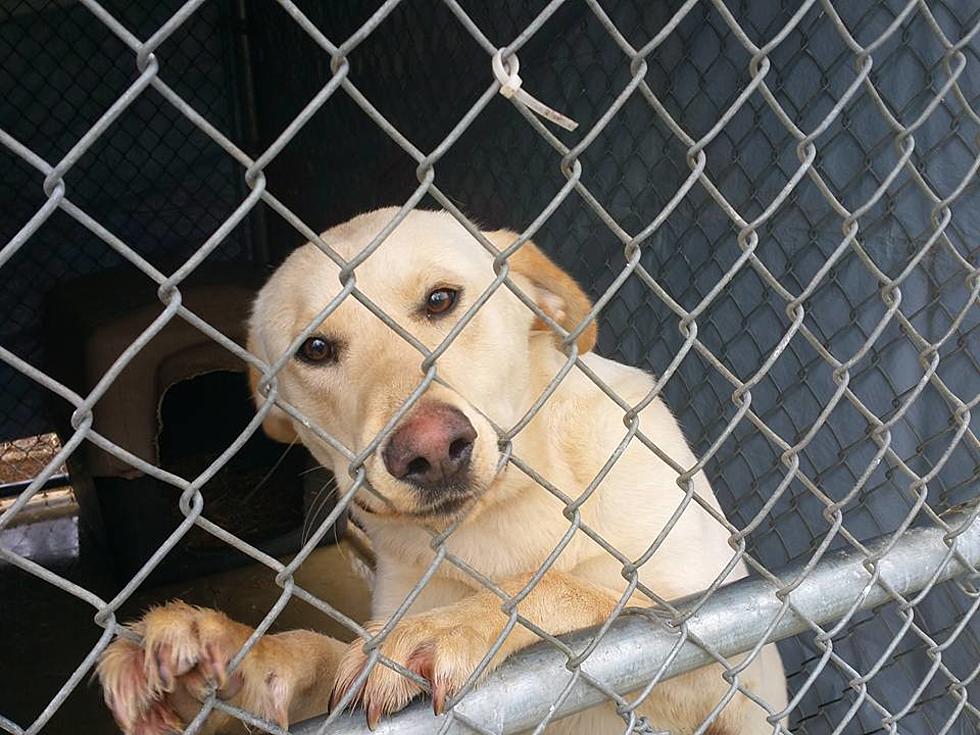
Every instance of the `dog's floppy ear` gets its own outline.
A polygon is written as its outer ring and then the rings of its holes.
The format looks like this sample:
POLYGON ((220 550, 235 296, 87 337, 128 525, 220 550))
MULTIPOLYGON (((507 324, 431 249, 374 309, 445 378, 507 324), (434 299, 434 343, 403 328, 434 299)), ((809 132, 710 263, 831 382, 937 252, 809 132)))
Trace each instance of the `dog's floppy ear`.
MULTIPOLYGON (((570 331, 579 325, 592 308, 591 301, 574 279, 552 261, 531 241, 527 241, 507 260, 511 273, 522 277, 531 284, 531 295, 539 307, 566 330, 570 331)), ((583 354, 591 350, 595 346, 597 335, 597 326, 594 318, 577 338, 578 351, 583 354)), ((500 250, 507 248, 517 239, 518 235, 507 229, 483 233, 500 250)), ((540 319, 536 318, 531 331, 551 331, 540 319)))
MULTIPOLYGON (((288 444, 297 441, 298 437, 287 414, 277 406, 272 406, 264 420, 262 426, 265 434, 275 441, 288 444)), ((258 408, 264 404, 265 398, 258 392, 258 385, 261 375, 250 363, 247 367, 249 386, 253 400, 258 408)), ((249 336, 247 343, 247 350, 254 355, 257 355, 256 346, 253 337, 249 336)))

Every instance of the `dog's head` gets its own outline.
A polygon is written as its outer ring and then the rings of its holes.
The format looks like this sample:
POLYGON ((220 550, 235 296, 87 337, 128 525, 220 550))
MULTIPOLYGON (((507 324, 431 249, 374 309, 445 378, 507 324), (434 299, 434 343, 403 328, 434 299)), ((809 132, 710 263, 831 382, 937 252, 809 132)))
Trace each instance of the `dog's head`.
MULTIPOLYGON (((537 354, 557 348, 553 334, 506 286, 495 290, 436 362, 438 375, 445 384, 432 383, 363 464, 370 484, 388 499, 387 503, 364 491, 354 497, 361 509, 374 514, 438 518, 452 516, 476 496, 492 502, 499 455, 497 436, 490 421, 506 429, 514 425, 537 397, 530 392, 537 354)), ((357 455, 388 425, 423 379, 421 353, 398 335, 355 296, 349 294, 287 361, 277 378, 280 395, 314 424, 331 434, 357 455)), ((445 212, 412 211, 356 270, 356 289, 428 349, 438 346, 495 279, 490 253, 452 217, 445 212)), ((269 364, 281 358, 295 339, 343 289, 339 267, 312 243, 295 250, 258 293, 250 322, 248 350, 269 364)), ((590 310, 590 302, 575 282, 528 241, 508 260, 511 278, 554 320, 569 330, 578 325, 590 310)), ((348 476, 349 460, 279 408, 272 408, 264 423, 265 432, 281 442, 302 441, 322 464, 334 471, 342 485, 348 476)), ((363 214, 324 233, 323 240, 348 260, 363 250, 394 217, 394 208, 363 214)), ((485 234, 501 250, 517 239, 513 232, 498 231, 485 234)), ((580 352, 589 351, 595 342, 593 323, 578 339, 580 352)), ((252 369, 253 393, 257 391, 258 373, 252 369)))

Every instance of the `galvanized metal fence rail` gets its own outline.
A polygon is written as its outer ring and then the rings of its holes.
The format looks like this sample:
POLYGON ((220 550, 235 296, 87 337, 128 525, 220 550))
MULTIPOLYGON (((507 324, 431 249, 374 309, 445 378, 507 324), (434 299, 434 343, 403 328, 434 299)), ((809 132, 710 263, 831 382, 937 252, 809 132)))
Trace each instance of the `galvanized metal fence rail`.
MULTIPOLYGON (((732 694, 740 688, 734 655, 804 631, 822 654, 792 692, 788 711, 769 710, 774 732, 787 731, 781 721, 827 668, 842 672, 854 697, 847 711, 831 724, 835 732, 847 732, 860 708, 871 709, 884 732, 905 732, 903 722, 927 686, 939 683, 948 705, 937 732, 970 732, 980 726, 975 686, 980 660, 966 673, 949 667, 943 657, 970 628, 980 597, 975 585, 980 554, 980 506, 974 503, 949 514, 940 513, 929 493, 930 485, 959 448, 977 458, 975 376, 943 377, 939 366, 954 342, 975 349, 980 272, 976 247, 952 235, 962 197, 973 187, 980 164, 980 141, 974 140, 971 163, 954 183, 939 188, 920 168, 915 135, 940 105, 954 105, 969 124, 980 125, 975 92, 961 86, 976 51, 980 16, 969 17, 956 37, 925 0, 910 0, 874 38, 856 38, 831 0, 804 0, 778 34, 754 40, 723 0, 687 0, 655 35, 636 46, 599 0, 583 3, 620 50, 631 79, 589 129, 558 136, 550 124, 575 125, 522 88, 518 60, 523 49, 565 2, 550 1, 507 46, 497 47, 457 0, 443 0, 461 32, 472 38, 486 53, 486 89, 437 146, 422 151, 387 119, 350 76, 350 57, 401 3, 387 0, 343 42, 332 38, 291 1, 276 0, 330 61, 331 78, 263 153, 253 159, 163 80, 167 59, 157 51, 205 2, 188 1, 149 38, 138 38, 95 0, 79 1, 133 53, 133 83, 59 161, 47 161, 2 129, 0 145, 38 171, 46 201, 0 252, 0 271, 57 210, 64 213, 156 283, 163 312, 120 356, 88 395, 79 395, 0 344, 0 360, 73 405, 73 435, 0 518, 2 530, 86 440, 177 490, 184 521, 115 598, 106 600, 12 551, 0 548, 0 558, 90 604, 104 633, 50 703, 32 722, 14 722, 0 715, 0 728, 17 735, 40 732, 72 691, 88 676, 99 655, 121 630, 116 612, 193 525, 203 529, 272 570, 282 593, 235 661, 239 661, 293 598, 302 599, 363 637, 372 666, 395 666, 378 651, 390 624, 377 637, 295 582, 294 575, 356 493, 368 486, 362 462, 384 442, 394 423, 365 447, 346 447, 322 425, 314 433, 348 458, 352 486, 292 561, 284 565, 209 520, 200 489, 245 443, 275 404, 300 421, 306 418, 277 395, 276 376, 301 342, 346 298, 356 299, 418 351, 422 380, 394 418, 404 416, 439 375, 438 360, 481 306, 479 297, 440 346, 427 351, 357 287, 356 272, 404 217, 427 197, 435 199, 493 254, 497 277, 486 293, 508 288, 558 334, 568 361, 524 419, 516 427, 498 427, 501 446, 510 463, 533 478, 534 470, 512 451, 511 440, 571 370, 581 371, 621 407, 629 436, 663 458, 677 472, 678 506, 695 501, 712 513, 756 578, 723 589, 721 579, 690 601, 664 600, 638 580, 640 559, 626 558, 583 522, 575 499, 541 481, 565 506, 570 530, 530 584, 549 568, 575 533, 586 533, 622 564, 625 580, 657 605, 657 615, 627 615, 625 596, 600 630, 557 640, 518 615, 523 593, 511 598, 452 554, 444 544, 451 531, 433 535, 434 566, 450 563, 498 596, 512 623, 532 628, 546 643, 504 665, 480 690, 468 685, 438 719, 416 708, 381 725, 394 731, 514 732, 536 728, 600 700, 614 701, 626 731, 648 732, 633 693, 708 660, 725 666, 732 694), (172 273, 163 273, 73 201, 65 176, 132 103, 151 88, 238 163, 250 192, 228 218, 172 273), (178 477, 139 458, 93 430, 92 409, 135 355, 173 319, 182 319, 262 373, 265 402, 252 422, 206 471, 194 478, 178 477), (279 359, 267 366, 182 304, 181 284, 258 205, 272 211, 341 266, 342 295, 325 307, 279 359), (268 188, 265 170, 317 111, 339 94, 348 97, 415 162, 418 186, 386 228, 356 257, 346 262, 268 188), (696 355, 729 383, 734 410, 694 468, 677 465, 637 425, 638 408, 614 393, 580 360, 575 339, 628 282, 638 282, 673 313, 684 341, 643 405, 659 395, 686 358, 696 355), (498 251, 436 183, 436 171, 449 150, 500 93, 552 149, 565 183, 511 246, 498 251), (544 228, 559 207, 569 201, 589 210, 621 243, 618 274, 596 300, 589 317, 569 332, 552 322, 508 276, 507 258, 544 228), (686 150, 687 176, 655 218, 637 230, 626 230, 584 181, 582 157, 636 96, 686 150), (748 57, 748 81, 710 129, 697 136, 678 123, 647 81, 650 60, 690 14, 705 7, 718 14, 748 57), (729 221, 740 253, 692 309, 684 307, 641 261, 644 247, 694 189, 706 193, 729 221), (729 201, 709 173, 707 148, 749 101, 761 99, 793 140, 798 162, 776 195, 750 216, 729 201), (849 49, 852 80, 817 123, 803 127, 769 82, 773 56, 801 22, 818 13, 849 49), (690 481, 742 422, 754 426, 778 452, 783 480, 750 521, 737 527, 690 491, 690 481), (740 273, 752 270, 788 317, 788 326, 748 377, 738 377, 699 335, 699 325, 715 300, 740 273), (871 668, 856 668, 833 644, 860 610, 888 603, 896 606, 904 623, 892 644, 909 635, 920 639, 933 665, 906 705, 897 709, 877 699, 868 685, 895 647, 891 646, 871 668), (870 100, 891 132, 896 162, 862 201, 849 202, 818 166, 823 138, 859 97, 870 100), (768 226, 804 183, 815 188, 841 228, 839 242, 801 288, 788 288, 759 255, 768 226), (836 388, 811 428, 788 439, 752 409, 753 391, 794 340, 804 340, 830 370, 836 388), (808 301, 844 258, 856 258, 875 281, 881 316, 862 343, 846 354, 835 354, 814 329, 808 301), (876 53, 914 22, 927 24, 943 58, 934 95, 909 118, 897 114, 874 83, 876 53), (751 552, 748 541, 792 483, 799 483, 823 505, 826 524, 805 563, 788 569, 769 569, 751 552), (803 468, 800 457, 839 405, 850 405, 867 424, 874 451, 846 494, 831 497, 803 468), (884 270, 863 241, 861 223, 899 180, 907 180, 930 205, 928 221, 897 274, 884 270), (868 358, 886 328, 897 325, 918 356, 918 379, 885 416, 870 408, 849 383, 857 366, 868 358), (903 285, 939 251, 956 266, 955 276, 967 294, 939 336, 927 335, 902 308, 903 285), (849 531, 843 513, 867 491, 867 479, 884 463, 901 477, 911 503, 901 522, 873 544, 849 531), (927 390, 942 397, 951 427, 945 446, 925 472, 894 449, 891 432, 927 390), (968 603, 959 623, 941 638, 917 617, 917 607, 937 585, 951 578, 968 603), (761 611, 753 627, 731 619, 725 607, 734 599, 761 611), (616 651, 626 641, 640 648, 634 661, 616 651)), ((186 732, 197 732, 212 709, 224 710, 253 726, 279 733, 281 728, 210 696, 186 732)), ((303 732, 362 732, 364 724, 339 711, 297 728, 303 732)), ((975 468, 970 497, 980 496, 975 468)), ((717 709, 698 731, 706 732, 717 709)))

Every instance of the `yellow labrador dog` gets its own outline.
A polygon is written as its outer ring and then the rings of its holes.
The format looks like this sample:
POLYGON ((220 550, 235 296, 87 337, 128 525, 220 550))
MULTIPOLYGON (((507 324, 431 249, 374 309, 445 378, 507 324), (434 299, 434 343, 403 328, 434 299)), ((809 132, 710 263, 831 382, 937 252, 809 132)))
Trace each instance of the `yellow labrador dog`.
MULTIPOLYGON (((437 360, 440 383, 433 383, 364 464, 368 481, 388 502, 363 489, 355 493, 352 512, 371 538, 378 561, 371 613, 383 622, 400 606, 432 560, 431 533, 463 518, 446 543, 450 553, 494 580, 508 595, 520 591, 569 529, 561 501, 512 464, 501 467, 496 427, 515 427, 566 361, 554 335, 511 291, 500 287, 437 360)), ((132 627, 143 637, 141 646, 120 638, 103 654, 98 670, 108 704, 124 732, 150 735, 175 729, 195 714, 207 681, 219 683, 221 696, 283 726, 326 711, 329 691, 334 704, 351 688, 367 662, 360 639, 350 645, 304 630, 262 637, 231 676, 226 665, 252 631, 216 611, 175 603, 154 609, 132 627)), ((303 344, 278 376, 281 397, 356 453, 368 445, 422 380, 421 355, 353 298, 346 298, 303 344)), ((358 288, 425 346, 436 347, 494 279, 491 255, 452 217, 445 212, 413 211, 356 271, 358 288)), ((442 563, 406 615, 381 645, 382 653, 431 681, 433 707, 438 713, 476 667, 508 622, 499 599, 449 563, 442 563)), ((565 495, 575 498, 594 480, 626 434, 622 410, 579 370, 573 368, 529 423, 513 437, 513 453, 565 495)), ((581 508, 581 519, 630 559, 642 556, 682 500, 675 470, 634 440, 581 508)), ((580 531, 518 608, 521 614, 554 635, 604 622, 626 587, 621 564, 580 531)), ((274 362, 341 289, 337 265, 310 243, 292 253, 258 294, 250 323, 249 349, 265 362, 274 362)), ((733 556, 723 527, 692 502, 640 572, 641 581, 665 599, 684 596, 709 586, 733 556)), ((716 664, 659 684, 640 710, 656 729, 681 734, 697 729, 730 688, 716 664)), ((579 286, 529 241, 509 258, 510 277, 555 321, 570 330, 586 317, 591 305, 579 286)), ((423 692, 414 682, 379 664, 353 699, 373 726, 423 692)), ((654 385, 650 375, 591 353, 595 338, 594 324, 578 340, 585 365, 626 401, 638 405, 654 385)), ((264 428, 276 440, 301 442, 349 488, 348 460, 278 408, 268 415, 264 428)), ((641 429, 680 466, 691 467, 696 461, 668 407, 657 398, 641 410, 641 429)), ((786 705, 785 678, 776 648, 770 645, 740 676, 741 683, 777 711, 786 705)), ((394 218, 394 208, 363 214, 326 232, 322 238, 346 258, 354 257, 394 218)), ((707 729, 713 735, 746 735, 773 731, 762 707, 738 693, 707 729)), ((553 724, 549 732, 622 733, 623 723, 608 704, 553 724)), ((489 668, 537 640, 535 635, 516 625, 489 668)), ((718 504, 704 475, 693 478, 697 493, 718 511, 718 504)), ((516 240, 512 231, 485 233, 501 249, 516 240)), ((207 732, 227 730, 233 725, 224 715, 212 715, 207 732)), ((740 562, 729 579, 746 575, 740 562)), ((636 594, 630 604, 650 604, 636 594)))

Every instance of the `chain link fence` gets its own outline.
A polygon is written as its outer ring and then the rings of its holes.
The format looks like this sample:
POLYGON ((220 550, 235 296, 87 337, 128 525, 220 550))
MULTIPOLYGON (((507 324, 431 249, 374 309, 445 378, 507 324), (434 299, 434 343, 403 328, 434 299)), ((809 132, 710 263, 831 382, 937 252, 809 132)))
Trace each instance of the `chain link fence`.
MULTIPOLYGON (((655 615, 629 614, 624 597, 601 629, 546 642, 513 658, 436 718, 419 704, 381 724, 395 732, 514 732, 537 729, 600 701, 614 702, 626 732, 652 731, 636 709, 644 693, 664 679, 710 661, 723 663, 734 694, 744 653, 778 640, 788 677, 790 704, 785 713, 769 709, 774 733, 974 733, 980 725, 978 596, 980 452, 974 415, 979 392, 980 62, 980 10, 965 0, 894 2, 558 2, 470 8, 464 3, 267 3, 103 4, 77 3, 5 3, 3 88, 43 80, 5 96, 0 136, 11 199, 0 268, 9 319, 0 340, 7 439, 46 431, 39 395, 50 393, 72 406, 71 433, 0 517, 0 531, 86 444, 171 487, 184 520, 120 590, 104 597, 5 547, 2 560, 92 606, 100 638, 42 710, 16 722, 0 711, 0 728, 15 734, 41 732, 122 627, 115 613, 193 527, 202 530, 272 570, 283 592, 245 648, 270 627, 290 599, 303 600, 363 638, 373 666, 398 666, 380 656, 378 637, 296 582, 294 575, 366 481, 361 462, 391 433, 385 431, 366 447, 345 447, 353 483, 296 555, 283 564, 210 520, 201 489, 248 441, 274 403, 299 418, 276 394, 275 376, 291 355, 265 365, 185 304, 181 287, 206 260, 278 261, 293 243, 307 239, 341 262, 316 233, 387 196, 403 202, 387 233, 416 206, 435 202, 494 253, 498 276, 491 289, 520 290, 507 276, 507 257, 532 236, 585 285, 595 300, 601 354, 650 369, 700 459, 698 468, 678 466, 678 504, 695 501, 682 488, 703 465, 726 514, 715 518, 754 577, 680 601, 664 600, 638 582, 636 562, 606 544, 629 584, 654 602, 655 615), (206 470, 193 478, 174 475, 95 430, 92 412, 126 367, 171 321, 183 321, 265 375, 267 403, 206 470), (158 314, 83 396, 47 374, 38 358, 39 291, 69 260, 74 274, 124 262, 144 275, 160 296, 158 314), (74 52, 113 56, 111 93, 72 101, 53 75, 38 74, 38 54, 50 54, 53 71, 74 52), (38 15, 56 8, 83 25, 86 48, 30 36, 38 15), (204 63, 226 23, 250 42, 228 45, 234 80, 204 63), (573 132, 554 127, 514 94, 519 59, 523 89, 579 125, 573 132), (462 211, 499 226, 525 226, 517 242, 501 254, 462 211), (42 121, 19 115, 44 91, 52 97, 42 121), (127 212, 153 213, 142 221, 105 205, 132 196, 127 212), (168 222, 192 221, 175 243, 168 222), (180 262, 170 268, 156 261, 162 252, 180 262), (178 161, 208 150, 190 169, 178 161)), ((575 511, 586 489, 541 485, 565 505, 569 532, 531 582, 545 573, 574 534, 596 535, 575 511)), ((452 564, 497 595, 514 625, 526 625, 517 602, 453 556, 444 533, 433 538, 437 564, 452 564)), ((211 695, 185 732, 197 732, 215 708, 271 733, 283 730, 211 695)), ((364 732, 363 717, 339 711, 294 729, 303 732, 364 732)), ((438 360, 459 330, 442 345, 418 353, 424 379, 397 415, 404 415, 438 376, 438 360)), ((343 269, 346 296, 373 307, 356 285, 357 268, 384 241, 382 235, 343 269)), ((585 322, 569 333, 557 328, 570 370, 592 376, 574 347, 585 322)), ((632 421, 636 408, 600 385, 621 408, 631 441, 658 448, 632 421)), ((373 309, 388 328, 420 347, 388 314, 373 309)), ((534 474, 519 455, 507 454, 516 470, 534 474)), ((498 427, 506 449, 516 427, 498 427)), ((322 425, 321 440, 342 446, 322 425)))

